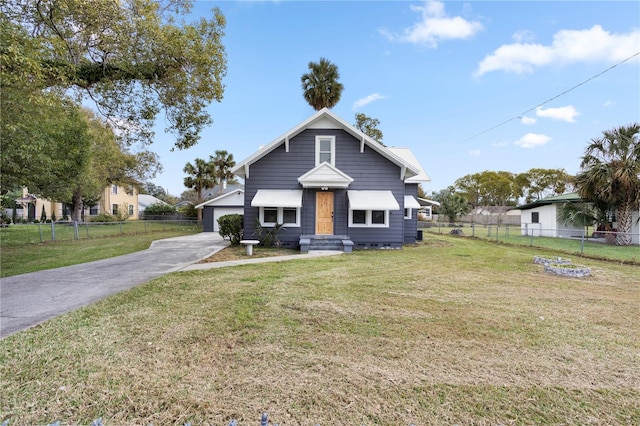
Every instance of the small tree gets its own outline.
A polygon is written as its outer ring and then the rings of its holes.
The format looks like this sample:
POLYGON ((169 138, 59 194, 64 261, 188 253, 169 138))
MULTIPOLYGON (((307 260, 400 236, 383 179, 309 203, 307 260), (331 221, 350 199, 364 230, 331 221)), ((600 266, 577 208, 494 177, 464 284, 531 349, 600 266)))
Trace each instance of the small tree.
POLYGON ((243 223, 244 217, 240 214, 231 214, 222 216, 217 220, 219 227, 219 234, 224 238, 229 238, 232 245, 238 245, 243 237, 243 223))
POLYGON ((47 215, 46 212, 45 207, 46 206, 42 205, 42 208, 40 220, 41 223, 45 223, 47 219, 47 215))

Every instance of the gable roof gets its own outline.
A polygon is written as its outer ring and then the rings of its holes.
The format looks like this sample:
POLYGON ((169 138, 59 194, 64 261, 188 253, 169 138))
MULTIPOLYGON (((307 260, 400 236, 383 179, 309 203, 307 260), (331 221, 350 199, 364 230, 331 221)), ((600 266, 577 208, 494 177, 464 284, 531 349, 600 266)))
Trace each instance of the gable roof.
MULTIPOLYGON (((214 198, 207 200, 202 203, 195 206, 195 209, 201 209, 207 206, 213 206, 219 204, 223 200, 231 196, 243 194, 244 193, 244 189, 238 187, 228 192, 222 194, 214 198)), ((242 206, 244 202, 240 201, 237 205, 242 206)))
POLYGON ((514 208, 520 210, 526 210, 541 206, 554 204, 575 203, 580 203, 584 200, 576 193, 568 193, 555 196, 548 197, 514 208))
POLYGON ((289 151, 289 143, 290 139, 307 129, 313 128, 322 129, 330 128, 335 129, 342 129, 360 141, 360 151, 363 152, 366 147, 370 148, 400 167, 403 171, 402 175, 406 179, 416 176, 420 174, 420 170, 394 152, 375 141, 352 125, 348 123, 327 108, 323 108, 307 119, 274 140, 244 160, 238 163, 231 171, 236 175, 246 179, 249 175, 250 166, 254 163, 280 146, 284 144, 286 153, 289 151))
POLYGON ((429 182, 432 180, 429 176, 424 170, 412 152, 407 148, 393 148, 388 148, 388 149, 407 162, 415 167, 419 172, 417 175, 412 177, 405 180, 406 183, 414 183, 429 182))

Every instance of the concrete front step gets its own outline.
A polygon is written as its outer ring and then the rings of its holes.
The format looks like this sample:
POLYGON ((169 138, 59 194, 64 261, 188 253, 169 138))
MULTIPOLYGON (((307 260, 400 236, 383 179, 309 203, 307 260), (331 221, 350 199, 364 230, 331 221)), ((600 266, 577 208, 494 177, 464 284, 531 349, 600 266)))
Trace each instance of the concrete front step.
POLYGON ((302 252, 315 251, 341 251, 349 253, 352 251, 353 243, 348 236, 327 236, 323 235, 319 236, 316 235, 300 236, 300 247, 302 252))

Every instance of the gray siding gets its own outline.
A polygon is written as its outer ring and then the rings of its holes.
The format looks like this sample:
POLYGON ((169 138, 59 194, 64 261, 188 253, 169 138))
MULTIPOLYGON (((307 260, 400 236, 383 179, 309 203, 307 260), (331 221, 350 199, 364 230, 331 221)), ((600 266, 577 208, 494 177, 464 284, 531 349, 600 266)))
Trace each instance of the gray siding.
POLYGON ((214 207, 209 206, 205 206, 203 209, 203 231, 206 232, 214 232, 214 207))
MULTIPOLYGON (((404 240, 404 204, 405 184, 400 178, 400 168, 370 148, 365 148, 364 152, 360 153, 360 142, 343 130, 331 129, 307 129, 290 140, 290 151, 286 152, 283 144, 250 166, 249 178, 245 180, 245 237, 254 233, 260 210, 251 206, 251 202, 258 189, 301 189, 298 178, 315 167, 315 135, 336 135, 335 166, 355 180, 348 189, 357 190, 387 190, 392 191, 401 210, 389 212, 389 228, 348 228, 348 208, 347 189, 330 189, 334 194, 334 235, 348 235, 354 242, 357 249, 371 246, 400 247, 404 240)), ((300 235, 315 233, 315 199, 316 189, 304 189, 303 194, 303 206, 301 210, 301 227, 284 229, 279 235, 280 239, 285 245, 297 246, 300 235)))
MULTIPOLYGON (((411 219, 404 219, 404 244, 415 244, 417 237, 417 227, 418 209, 412 209, 412 214, 411 219)), ((405 195, 410 196, 417 198, 418 194, 418 184, 405 184, 405 195)))

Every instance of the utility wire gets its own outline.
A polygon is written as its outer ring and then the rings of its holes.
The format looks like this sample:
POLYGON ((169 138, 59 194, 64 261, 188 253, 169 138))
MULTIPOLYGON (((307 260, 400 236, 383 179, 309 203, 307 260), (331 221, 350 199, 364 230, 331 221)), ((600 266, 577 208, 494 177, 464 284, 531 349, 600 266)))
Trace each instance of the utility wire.
POLYGON ((558 98, 581 86, 613 69, 622 64, 640 55, 640 51, 627 58, 615 64, 601 72, 568 89, 537 105, 521 113, 517 116, 511 118, 483 131, 473 135, 459 142, 462 143, 472 139, 489 132, 506 124, 514 120, 523 118, 521 117, 526 114, 558 98))

